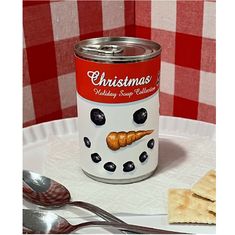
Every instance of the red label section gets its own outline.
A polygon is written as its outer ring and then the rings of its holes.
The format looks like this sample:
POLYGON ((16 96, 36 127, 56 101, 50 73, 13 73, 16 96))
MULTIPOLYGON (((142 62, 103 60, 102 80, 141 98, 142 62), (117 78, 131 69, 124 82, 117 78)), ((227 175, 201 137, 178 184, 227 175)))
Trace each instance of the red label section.
POLYGON ((148 97, 155 93, 159 89, 160 69, 160 56, 154 58, 147 61, 132 63, 103 63, 99 62, 89 61, 76 57, 76 76, 77 92, 84 98, 93 101, 103 103, 124 103, 131 102, 143 99, 148 97))

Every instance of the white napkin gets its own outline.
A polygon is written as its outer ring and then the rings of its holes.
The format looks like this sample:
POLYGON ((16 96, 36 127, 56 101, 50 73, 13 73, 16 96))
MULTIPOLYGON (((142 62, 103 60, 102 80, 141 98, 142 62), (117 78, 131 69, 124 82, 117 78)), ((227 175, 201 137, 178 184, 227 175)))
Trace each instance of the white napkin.
MULTIPOLYGON (((205 138, 192 139, 170 136, 160 138, 159 165, 155 174, 151 177, 143 181, 131 184, 117 185, 106 184, 92 180, 83 173, 79 165, 79 153, 78 138, 75 134, 74 136, 64 136, 60 137, 52 136, 48 138, 48 155, 44 163, 43 174, 54 179, 63 184, 69 189, 73 200, 85 201, 96 205, 112 213, 149 214, 167 214, 167 191, 171 188, 189 188, 201 177, 209 170, 215 168, 215 142, 205 138)), ((65 216, 73 217, 72 213, 65 216)))

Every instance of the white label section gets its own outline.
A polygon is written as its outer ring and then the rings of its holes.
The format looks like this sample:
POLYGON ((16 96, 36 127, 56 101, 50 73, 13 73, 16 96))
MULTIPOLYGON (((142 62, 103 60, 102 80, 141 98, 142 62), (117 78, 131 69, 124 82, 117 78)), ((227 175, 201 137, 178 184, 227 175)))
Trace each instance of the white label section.
POLYGON ((129 179, 138 177, 150 173, 157 167, 158 161, 158 141, 159 119, 159 91, 157 93, 143 100, 135 102, 122 104, 105 104, 88 101, 77 94, 78 117, 79 139, 80 151, 79 160, 83 170, 95 176, 107 179, 129 179), (127 132, 132 131, 138 131, 141 130, 155 130, 149 135, 147 135, 131 144, 114 151, 107 146, 106 139, 107 135, 111 132, 119 132, 123 131, 127 132), (90 113, 92 109, 99 109, 104 113, 106 121, 104 125, 99 126, 93 123, 90 117, 90 113), (147 120, 142 124, 138 124, 133 121, 133 113, 142 108, 147 109, 147 120), (129 172, 123 172, 123 165, 129 161, 134 162, 135 169, 129 172), (106 162, 111 162, 115 164, 116 168, 114 172, 107 171, 104 167, 106 162), (101 157, 101 161, 95 163, 92 159, 90 154, 96 153, 101 157), (146 152, 148 156, 146 160, 142 163, 139 159, 140 153, 146 152), (87 147, 84 142, 84 137, 88 138, 91 144, 90 148, 87 147), (152 149, 147 146, 148 142, 152 139, 154 139, 154 146, 152 149))

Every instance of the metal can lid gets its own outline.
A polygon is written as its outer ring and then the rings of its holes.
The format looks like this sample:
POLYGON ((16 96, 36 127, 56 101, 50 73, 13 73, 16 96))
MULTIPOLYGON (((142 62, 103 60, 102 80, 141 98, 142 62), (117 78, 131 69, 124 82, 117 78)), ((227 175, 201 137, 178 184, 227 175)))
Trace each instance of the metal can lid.
POLYGON ((150 40, 143 39, 132 37, 101 37, 99 38, 93 38, 84 40, 75 45, 75 55, 83 58, 95 61, 103 61, 113 63, 117 62, 121 63, 134 62, 140 61, 147 60, 156 56, 161 53, 161 46, 157 43, 150 40))

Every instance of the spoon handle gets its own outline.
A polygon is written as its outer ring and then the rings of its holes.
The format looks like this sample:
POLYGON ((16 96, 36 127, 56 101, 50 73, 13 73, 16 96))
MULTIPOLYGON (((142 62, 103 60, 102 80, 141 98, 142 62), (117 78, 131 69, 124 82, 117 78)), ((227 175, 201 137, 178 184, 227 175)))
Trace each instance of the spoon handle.
POLYGON ((108 212, 92 204, 86 202, 80 201, 75 201, 73 202, 69 202, 68 205, 72 205, 80 207, 90 211, 94 213, 102 218, 107 221, 111 222, 122 223, 126 223, 108 212))
POLYGON ((123 230, 128 231, 135 233, 144 234, 182 234, 182 233, 170 231, 168 230, 155 229, 155 228, 141 226, 129 224, 121 223, 117 223, 101 221, 89 221, 91 222, 87 222, 72 226, 72 231, 88 227, 95 227, 112 228, 110 227, 115 228, 123 230))
MULTIPOLYGON (((122 223, 126 224, 125 222, 118 218, 106 211, 92 204, 86 202, 80 201, 75 201, 73 202, 69 202, 68 205, 78 206, 79 207, 87 210, 94 213, 95 214, 105 220, 109 222, 122 223)), ((130 231, 128 232, 124 231, 120 231, 121 233, 128 234, 132 234, 132 232, 130 231)))

